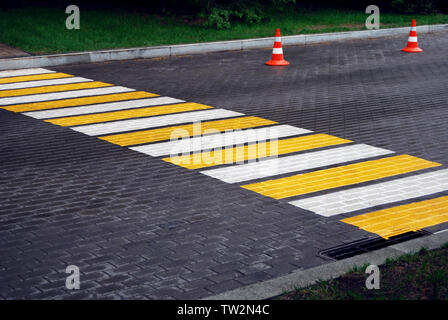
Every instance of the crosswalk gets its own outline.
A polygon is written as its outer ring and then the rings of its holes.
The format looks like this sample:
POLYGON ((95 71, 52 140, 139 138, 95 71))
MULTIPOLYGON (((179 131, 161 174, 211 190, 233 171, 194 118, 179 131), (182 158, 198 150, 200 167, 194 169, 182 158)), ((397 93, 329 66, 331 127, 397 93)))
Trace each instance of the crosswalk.
POLYGON ((91 89, 81 89, 62 92, 52 92, 36 94, 27 95, 15 96, 0 98, 0 105, 13 105, 39 102, 43 101, 56 100, 68 98, 82 97, 85 96, 103 95, 111 93, 118 93, 125 92, 134 91, 133 89, 117 86, 110 87, 110 85, 105 83, 92 83, 91 89))
MULTIPOLYGON (((104 103, 89 105, 78 107, 68 107, 51 110, 34 111, 26 112, 23 114, 38 119, 46 119, 85 115, 116 111, 153 106, 161 106, 166 104, 183 103, 183 100, 166 97, 158 97, 154 98, 131 100, 127 100, 125 106, 122 101, 118 102, 104 103)), ((138 96, 134 96, 134 98, 138 98, 138 96)))
POLYGON ((158 115, 168 114, 209 109, 213 107, 195 103, 181 103, 179 104, 172 104, 165 106, 156 106, 127 110, 123 110, 90 115, 85 115, 65 117, 54 119, 44 120, 46 121, 61 126, 72 126, 83 125, 108 121, 122 120, 124 119, 148 117, 158 115))
POLYGON ((276 122, 268 119, 229 110, 114 85, 41 68, 0 71, 0 108, 70 129, 164 161, 199 173, 225 183, 233 184, 251 192, 282 201, 325 217, 345 215, 341 221, 385 238, 439 224, 448 222, 448 197, 439 195, 448 191, 448 169, 439 168, 441 164, 342 138, 276 122), (357 213, 362 210, 368 213, 357 213))
MULTIPOLYGON (((311 132, 308 130, 302 129, 287 125, 274 125, 274 126, 243 130, 239 129, 227 132, 219 132, 212 134, 185 138, 179 141, 178 140, 142 145, 131 147, 132 150, 138 151, 154 157, 170 155, 172 151, 176 148, 188 154, 209 149, 214 149, 209 152, 222 152, 221 148, 236 149, 232 146, 242 144, 259 142, 261 137, 265 137, 270 140, 298 135, 302 135, 311 132)), ((259 122, 251 121, 253 125, 259 124, 261 125, 271 123, 260 121, 259 122)), ((167 158, 162 159, 169 162, 179 157, 171 156, 167 158)), ((180 156, 188 158, 192 155, 180 156)), ((228 122, 223 125, 232 125, 228 122)))
MULTIPOLYGON (((77 83, 90 82, 94 80, 92 80, 80 77, 66 77, 66 78, 46 80, 41 80, 21 82, 9 83, 4 84, 0 84, 0 90, 6 90, 21 89, 39 87, 58 85, 72 84, 77 83)), ((43 92, 39 88, 38 93, 43 92)))
POLYGON ((242 186, 244 188, 275 199, 281 199, 326 190, 347 186, 397 175, 429 168, 441 165, 440 164, 407 155, 398 155, 400 156, 387 157, 375 160, 370 160, 354 164, 346 165, 294 175, 288 177, 260 182, 242 186))
POLYGON ((402 201, 413 199, 441 192, 448 190, 448 169, 435 171, 392 180, 365 186, 353 188, 293 201, 290 202, 292 205, 312 211, 324 216, 328 217, 345 213, 402 201))
POLYGON ((226 167, 202 171, 203 174, 210 176, 228 183, 236 183, 275 176, 285 174, 315 169, 327 166, 389 154, 391 151, 363 144, 354 144, 356 145, 343 146, 336 148, 282 157, 275 159, 271 159, 254 163, 245 164, 235 167, 226 167))
POLYGON ((208 134, 240 129, 251 128, 273 124, 277 124, 275 122, 257 117, 250 117, 233 118, 222 120, 200 122, 200 124, 187 124, 165 127, 149 130, 145 130, 120 134, 103 136, 99 137, 100 139, 122 146, 127 146, 148 143, 158 141, 171 140, 174 134, 179 138, 188 137, 204 136, 208 134))
MULTIPOLYGON (((171 156, 162 160, 180 165, 189 169, 195 169, 224 164, 243 163, 246 161, 296 152, 302 151, 310 149, 335 145, 348 142, 348 140, 322 134, 308 135, 304 137, 299 137, 277 140, 278 135, 273 136, 269 136, 269 139, 263 139, 255 144, 246 145, 235 147, 226 148, 225 150, 221 149, 213 149, 212 151, 197 153, 191 155, 181 156, 171 156), (194 157, 198 157, 202 160, 194 164, 194 157), (214 161, 204 161, 208 157, 214 161)), ((247 142, 243 140, 242 142, 236 144, 236 145, 247 142)))
POLYGON ((30 112, 38 110, 44 110, 48 113, 50 109, 63 108, 61 111, 65 110, 65 107, 81 106, 85 106, 107 102, 124 101, 131 99, 138 99, 158 96, 156 94, 139 91, 140 92, 130 92, 132 89, 123 88, 122 93, 107 92, 103 91, 103 95, 96 96, 95 93, 87 97, 79 98, 75 98, 50 100, 42 102, 36 102, 24 103, 16 105, 10 105, 2 108, 14 112, 23 112, 27 111, 30 112))

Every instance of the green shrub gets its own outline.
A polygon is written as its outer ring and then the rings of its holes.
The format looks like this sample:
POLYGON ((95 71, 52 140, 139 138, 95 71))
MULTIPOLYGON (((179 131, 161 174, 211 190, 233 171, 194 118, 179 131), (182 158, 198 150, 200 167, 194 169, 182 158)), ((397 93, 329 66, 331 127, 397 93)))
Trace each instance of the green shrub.
POLYGON ((265 19, 265 15, 261 7, 258 3, 254 2, 242 2, 220 7, 215 7, 211 9, 209 14, 206 15, 206 26, 211 27, 218 29, 227 29, 231 27, 231 23, 235 21, 245 22, 249 24, 258 23, 265 19))
POLYGON ((231 11, 226 9, 217 8, 213 8, 207 18, 207 20, 206 25, 210 27, 214 27, 217 29, 226 29, 230 28, 231 24, 230 23, 231 11))

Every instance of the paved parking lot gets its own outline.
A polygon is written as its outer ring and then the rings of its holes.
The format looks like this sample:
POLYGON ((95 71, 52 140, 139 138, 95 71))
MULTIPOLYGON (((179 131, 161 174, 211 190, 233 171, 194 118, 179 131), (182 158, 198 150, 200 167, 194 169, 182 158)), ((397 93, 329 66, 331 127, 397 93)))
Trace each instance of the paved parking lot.
POLYGON ((448 185, 447 75, 446 48, 448 36, 441 34, 426 34, 419 38, 424 54, 407 54, 400 52, 407 39, 397 38, 290 47, 283 49, 291 65, 285 68, 273 68, 262 65, 270 56, 270 49, 218 53, 163 59, 153 59, 76 65, 0 74, 1 199, 0 204, 0 296, 4 298, 202 298, 249 284, 330 262, 318 254, 320 250, 368 237, 387 237, 422 228, 431 231, 446 229, 448 185), (225 151, 214 151, 219 161, 211 164, 203 160, 207 150, 198 139, 208 129, 216 130, 207 144, 226 148, 226 137, 247 139, 243 131, 225 132, 230 129, 248 130, 264 137, 273 132, 279 138, 274 159, 262 159, 260 145, 270 150, 271 141, 256 143, 259 148, 252 154, 249 146, 232 146, 230 158, 226 158, 225 151), (191 136, 187 149, 197 152, 200 160, 195 162, 194 156, 169 157, 173 146, 169 139, 174 129, 191 136), (81 290, 65 290, 65 268, 73 263, 81 269, 81 290), (239 150, 243 160, 251 163, 235 164, 239 150), (195 121, 201 121, 201 128, 195 128, 195 121))

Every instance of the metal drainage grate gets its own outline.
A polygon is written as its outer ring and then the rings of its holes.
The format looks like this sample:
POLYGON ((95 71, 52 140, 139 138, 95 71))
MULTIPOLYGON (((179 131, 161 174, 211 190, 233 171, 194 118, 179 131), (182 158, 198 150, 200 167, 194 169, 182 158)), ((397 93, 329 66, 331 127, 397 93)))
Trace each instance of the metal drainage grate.
POLYGON ((320 255, 331 258, 335 260, 340 260, 364 253, 370 252, 379 249, 395 244, 407 241, 413 239, 425 236, 430 234, 429 232, 421 230, 422 231, 410 232, 404 233, 390 238, 387 240, 383 238, 379 237, 375 238, 359 240, 342 245, 323 250, 319 252, 320 255))

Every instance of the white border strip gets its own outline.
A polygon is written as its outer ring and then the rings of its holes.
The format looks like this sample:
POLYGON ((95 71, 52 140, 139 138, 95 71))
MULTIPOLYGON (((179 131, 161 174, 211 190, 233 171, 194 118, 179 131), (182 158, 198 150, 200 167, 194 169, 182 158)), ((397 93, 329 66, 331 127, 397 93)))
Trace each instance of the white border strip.
POLYGON ((31 88, 43 86, 69 84, 86 82, 90 82, 94 80, 80 77, 69 77, 67 78, 54 79, 46 80, 40 80, 20 82, 4 84, 0 84, 0 90, 7 90, 18 89, 31 88))
POLYGON ((88 89, 84 89, 68 91, 53 93, 48 93, 28 95, 14 97, 2 98, 0 100, 0 106, 4 106, 18 104, 47 101, 63 99, 70 98, 76 98, 81 97, 102 95, 118 93, 129 92, 135 91, 136 90, 120 86, 109 86, 107 87, 103 87, 88 89))
POLYGON ((91 136, 102 135, 145 129, 160 127, 184 123, 189 123, 199 121, 224 118, 235 117, 243 115, 244 114, 224 109, 211 109, 211 110, 187 112, 179 113, 170 115, 147 117, 143 118, 115 121, 81 126, 71 127, 72 130, 86 134, 91 136))
POLYGON ((407 200, 448 190, 448 169, 438 170, 439 171, 430 172, 370 185, 362 187, 356 187, 341 191, 289 202, 290 204, 313 212, 320 215, 327 217, 359 210, 390 203, 407 200))
POLYGON ((202 174, 215 178, 227 183, 236 183, 256 179, 265 178, 287 173, 296 172, 337 164, 384 155, 391 154, 394 152, 388 150, 364 144, 347 145, 340 144, 335 148, 318 151, 315 149, 307 150, 307 152, 296 155, 282 157, 251 163, 201 171, 202 174))
MULTIPOLYGON (((53 71, 41 68, 33 68, 29 69, 15 70, 8 71, 4 71, 0 72, 0 78, 10 77, 21 76, 34 75, 38 74, 55 73, 55 71, 53 71)), ((4 70, 1 65, 2 63, 3 65, 3 59, 0 59, 0 70, 4 70)), ((7 60, 9 59, 4 59, 7 60)))
POLYGON ((73 107, 54 109, 39 111, 24 112, 23 114, 36 119, 45 119, 61 117, 73 116, 90 114, 129 109, 142 107, 163 105, 175 103, 182 103, 186 101, 168 97, 156 97, 154 98, 150 98, 131 100, 127 100, 116 102, 73 107))
POLYGON ((279 125, 263 128, 250 128, 243 130, 237 130, 229 132, 217 133, 209 135, 183 139, 159 143, 143 145, 129 148, 132 150, 137 151, 154 157, 168 155, 174 150, 180 150, 185 153, 199 151, 207 149, 226 147, 246 143, 257 142, 259 141, 264 142, 280 138, 309 133, 312 131, 287 125, 279 125))

